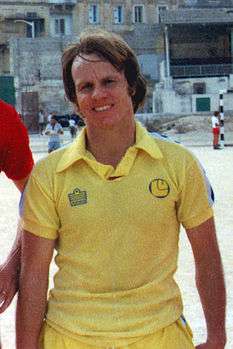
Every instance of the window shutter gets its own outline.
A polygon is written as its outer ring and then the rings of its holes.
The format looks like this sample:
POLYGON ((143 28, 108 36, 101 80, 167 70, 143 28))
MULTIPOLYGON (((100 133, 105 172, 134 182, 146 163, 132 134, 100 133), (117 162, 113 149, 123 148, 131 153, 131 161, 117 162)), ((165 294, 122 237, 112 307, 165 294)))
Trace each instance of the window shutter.
POLYGON ((113 12, 114 23, 119 23, 118 11, 118 7, 114 7, 113 12))
POLYGON ((55 34, 58 34, 59 32, 59 20, 57 19, 55 19, 55 24, 54 28, 55 30, 55 34))
POLYGON ((99 6, 98 5, 94 5, 95 7, 95 23, 100 23, 99 12, 99 6))
POLYGON ((93 5, 89 5, 88 13, 89 17, 89 23, 93 23, 94 19, 93 12, 93 5))
POLYGON ((60 20, 60 33, 64 35, 65 33, 65 20, 66 19, 62 18, 60 20))

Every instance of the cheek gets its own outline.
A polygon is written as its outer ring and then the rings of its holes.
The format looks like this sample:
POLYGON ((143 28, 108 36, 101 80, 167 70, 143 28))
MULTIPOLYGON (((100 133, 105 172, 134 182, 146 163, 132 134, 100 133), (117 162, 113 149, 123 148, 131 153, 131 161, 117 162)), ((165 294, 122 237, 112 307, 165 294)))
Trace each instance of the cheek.
POLYGON ((77 104, 80 110, 85 109, 87 109, 90 105, 89 98, 86 96, 77 96, 77 104))

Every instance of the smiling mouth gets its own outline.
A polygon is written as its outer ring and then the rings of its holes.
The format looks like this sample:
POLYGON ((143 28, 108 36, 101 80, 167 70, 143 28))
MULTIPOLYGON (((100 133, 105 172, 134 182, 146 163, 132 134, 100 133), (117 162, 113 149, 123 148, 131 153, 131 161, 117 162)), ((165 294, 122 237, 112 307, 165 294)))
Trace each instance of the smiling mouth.
POLYGON ((93 111, 100 112, 101 112, 109 110, 112 106, 113 105, 105 105, 105 106, 93 108, 95 110, 93 111))

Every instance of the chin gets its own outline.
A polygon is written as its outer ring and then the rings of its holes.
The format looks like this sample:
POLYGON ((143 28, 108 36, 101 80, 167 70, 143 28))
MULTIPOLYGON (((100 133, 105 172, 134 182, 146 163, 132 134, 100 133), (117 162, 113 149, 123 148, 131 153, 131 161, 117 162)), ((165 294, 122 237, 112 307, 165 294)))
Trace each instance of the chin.
POLYGON ((120 118, 115 115, 103 115, 100 117, 96 117, 93 123, 91 124, 94 125, 95 123, 96 127, 107 128, 112 127, 110 128, 115 127, 121 123, 122 122, 120 118))

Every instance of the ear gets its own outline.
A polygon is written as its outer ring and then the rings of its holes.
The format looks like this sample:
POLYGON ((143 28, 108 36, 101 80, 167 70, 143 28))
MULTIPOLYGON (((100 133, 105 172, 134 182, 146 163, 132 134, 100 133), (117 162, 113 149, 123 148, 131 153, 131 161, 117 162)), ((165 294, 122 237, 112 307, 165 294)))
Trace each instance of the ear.
POLYGON ((135 87, 128 86, 128 91, 130 96, 133 97, 135 95, 136 91, 135 87))

